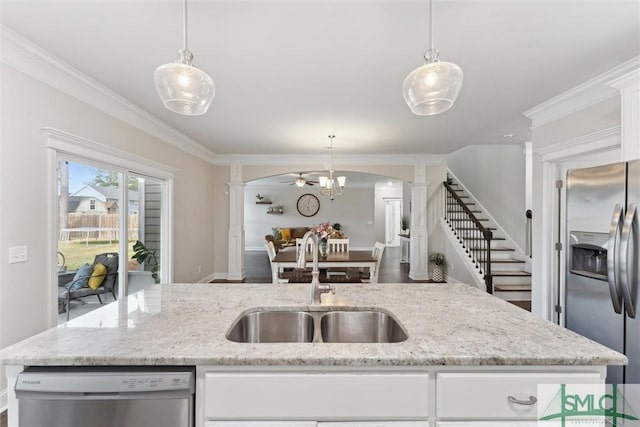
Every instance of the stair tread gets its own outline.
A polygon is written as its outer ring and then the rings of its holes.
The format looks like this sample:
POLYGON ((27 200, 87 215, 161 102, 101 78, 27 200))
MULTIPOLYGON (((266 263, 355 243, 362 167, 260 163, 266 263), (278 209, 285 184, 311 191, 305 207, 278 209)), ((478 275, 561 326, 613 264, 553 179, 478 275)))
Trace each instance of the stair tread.
MULTIPOLYGON (((449 202, 446 204, 454 206, 459 205, 459 203, 451 202, 449 202)), ((468 206, 469 205, 475 205, 475 203, 471 202, 464 202, 466 203, 461 203, 468 206)))
MULTIPOLYGON (((452 221, 458 222, 463 221, 472 221, 469 219, 452 219, 450 218, 447 220, 452 221)), ((489 221, 489 219, 479 218, 476 220, 481 221, 489 221)))
MULTIPOLYGON (((484 238, 476 237, 465 237, 464 240, 485 240, 484 238)), ((493 237, 492 240, 505 240, 505 238, 503 237, 493 237)), ((493 251, 493 248, 492 249, 493 251)))
POLYGON ((524 271, 492 271, 491 275, 494 276, 506 276, 504 277, 513 276, 530 277, 531 275, 532 274, 524 271))
MULTIPOLYGON (((491 261, 492 265, 494 263, 506 263, 521 264, 525 263, 525 261, 517 259, 492 259, 491 261)), ((477 261, 484 262, 484 259, 480 259, 477 261)))
POLYGON ((502 284, 498 284, 500 285, 494 285, 494 292, 496 291, 509 292, 526 291, 530 291, 531 289, 531 285, 519 284, 508 285, 502 284))
MULTIPOLYGON (((491 250, 492 252, 497 251, 511 251, 515 252, 515 249, 511 248, 501 247, 494 247, 496 248, 491 248, 491 250)), ((486 250, 486 248, 482 248, 477 247, 473 248, 469 248, 469 250, 476 251, 482 251, 486 250)))
MULTIPOLYGON (((477 228, 471 227, 457 227, 456 230, 477 230, 477 228)), ((485 227, 486 230, 497 230, 496 228, 492 227, 485 227)))

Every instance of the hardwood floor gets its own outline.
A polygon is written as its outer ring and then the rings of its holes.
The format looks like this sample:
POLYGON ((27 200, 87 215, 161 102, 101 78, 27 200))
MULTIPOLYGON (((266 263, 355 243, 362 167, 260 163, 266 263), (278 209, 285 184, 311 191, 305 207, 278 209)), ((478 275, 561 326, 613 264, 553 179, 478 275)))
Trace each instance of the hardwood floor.
MULTIPOLYGON (((409 269, 409 264, 401 264, 401 247, 387 247, 384 252, 380 267, 378 281, 381 283, 402 283, 423 282, 425 281, 414 281, 408 277, 409 269)), ((271 283, 271 266, 267 255, 266 251, 245 251, 245 283, 271 283)))

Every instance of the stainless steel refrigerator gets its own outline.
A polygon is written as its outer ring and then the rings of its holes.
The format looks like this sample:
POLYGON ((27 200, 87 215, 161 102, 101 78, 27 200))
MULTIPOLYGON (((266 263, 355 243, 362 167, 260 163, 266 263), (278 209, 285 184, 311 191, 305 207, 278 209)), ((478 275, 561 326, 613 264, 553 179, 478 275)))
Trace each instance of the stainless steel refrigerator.
POLYGON ((607 374, 607 383, 640 383, 640 310, 638 298, 639 287, 640 239, 639 214, 637 210, 640 203, 640 160, 628 162, 567 171, 567 227, 565 323, 566 327, 576 332, 626 355, 630 359, 627 367, 609 367, 607 374))

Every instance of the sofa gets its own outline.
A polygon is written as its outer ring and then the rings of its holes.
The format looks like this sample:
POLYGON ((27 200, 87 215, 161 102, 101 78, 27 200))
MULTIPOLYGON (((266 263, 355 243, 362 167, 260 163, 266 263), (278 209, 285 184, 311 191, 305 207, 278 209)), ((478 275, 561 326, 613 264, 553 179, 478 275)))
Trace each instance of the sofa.
POLYGON ((295 245, 296 238, 302 238, 307 231, 309 231, 309 227, 292 227, 288 228, 282 227, 274 228, 273 234, 269 234, 265 235, 265 239, 267 242, 272 241, 277 252, 286 246, 295 245))

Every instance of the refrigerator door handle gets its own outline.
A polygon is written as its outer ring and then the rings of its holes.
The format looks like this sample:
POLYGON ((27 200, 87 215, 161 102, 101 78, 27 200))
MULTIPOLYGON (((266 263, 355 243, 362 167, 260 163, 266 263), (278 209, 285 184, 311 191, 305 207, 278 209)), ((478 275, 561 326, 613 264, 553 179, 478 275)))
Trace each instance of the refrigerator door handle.
MULTIPOLYGON (((625 303, 625 310, 630 318, 636 318, 636 310, 632 296, 630 286, 630 277, 633 273, 629 274, 628 255, 629 257, 629 244, 630 238, 634 230, 634 224, 636 223, 637 213, 637 204, 630 204, 628 207, 626 216, 625 216, 620 246, 619 262, 620 268, 620 283, 625 303)), ((638 231, 636 226, 635 232, 637 233, 638 231)))
POLYGON ((622 298, 618 291, 617 276, 616 271, 618 254, 616 253, 618 232, 622 221, 622 204, 616 204, 612 217, 609 232, 607 259, 607 272, 609 289, 613 307, 616 313, 620 314, 622 311, 622 298))

